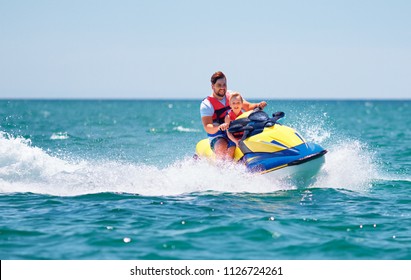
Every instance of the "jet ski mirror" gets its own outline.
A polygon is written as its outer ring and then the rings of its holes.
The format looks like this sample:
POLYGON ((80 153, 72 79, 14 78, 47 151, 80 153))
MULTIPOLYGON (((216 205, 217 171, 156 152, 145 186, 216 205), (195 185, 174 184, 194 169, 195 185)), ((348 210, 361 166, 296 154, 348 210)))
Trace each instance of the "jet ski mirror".
POLYGON ((269 121, 274 123, 275 124, 279 119, 284 117, 285 115, 285 113, 283 112, 277 112, 272 114, 273 117, 269 119, 269 121))
POLYGON ((277 120, 284 117, 286 115, 284 114, 286 113, 280 111, 276 112, 272 114, 273 118, 276 118, 277 120))

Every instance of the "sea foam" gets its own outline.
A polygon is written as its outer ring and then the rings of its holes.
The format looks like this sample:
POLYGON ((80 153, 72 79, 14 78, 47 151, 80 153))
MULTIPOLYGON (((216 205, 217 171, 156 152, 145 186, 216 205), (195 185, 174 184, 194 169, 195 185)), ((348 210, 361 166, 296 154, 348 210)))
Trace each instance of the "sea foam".
POLYGON ((93 193, 112 192, 120 192, 152 196, 177 195, 187 193, 210 191, 223 192, 242 192, 263 193, 290 188, 286 185, 279 187, 263 177, 246 172, 244 166, 229 163, 213 164, 205 160, 195 160, 191 158, 180 160, 164 168, 148 165, 117 161, 65 160, 50 155, 40 148, 32 146, 31 141, 20 137, 15 137, 2 133, 0 137, 0 192, 28 192, 64 196, 73 196, 93 193))
MULTIPOLYGON (((52 155, 38 147, 32 146, 31 141, 22 137, 14 137, 1 131, 0 136, 0 192, 6 193, 15 192, 28 192, 62 196, 72 196, 108 192, 128 193, 149 196, 166 196, 208 191, 238 193, 244 192, 253 193, 268 193, 283 190, 296 189, 293 183, 247 172, 242 165, 226 163, 211 163, 206 160, 196 160, 189 158, 179 160, 164 168, 151 165, 109 160, 62 159, 52 155)), ((377 172, 372 153, 368 152, 365 146, 356 140, 348 144, 344 141, 331 146, 326 157, 326 162, 316 181, 311 187, 341 188, 353 190, 361 190, 370 185, 377 172)))
POLYGON ((357 191, 367 190, 371 186, 373 181, 379 178, 379 170, 378 166, 375 162, 375 155, 363 144, 356 140, 346 140, 334 144, 328 147, 328 152, 326 155, 326 162, 316 182, 313 186, 326 188, 347 189, 357 191))

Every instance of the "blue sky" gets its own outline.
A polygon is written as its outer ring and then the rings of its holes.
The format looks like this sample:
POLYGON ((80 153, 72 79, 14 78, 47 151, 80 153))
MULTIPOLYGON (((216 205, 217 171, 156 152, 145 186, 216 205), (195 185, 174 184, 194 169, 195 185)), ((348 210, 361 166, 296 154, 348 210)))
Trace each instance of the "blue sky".
POLYGON ((362 99, 411 98, 411 1, 365 1, 291 1, 187 1, 178 0, 124 1, 64 1, 0 1, 0 98, 186 98, 201 99, 210 93, 210 75, 220 69, 227 75, 229 88, 241 92, 247 99, 258 98, 273 99, 301 98, 306 99, 321 98, 362 99))

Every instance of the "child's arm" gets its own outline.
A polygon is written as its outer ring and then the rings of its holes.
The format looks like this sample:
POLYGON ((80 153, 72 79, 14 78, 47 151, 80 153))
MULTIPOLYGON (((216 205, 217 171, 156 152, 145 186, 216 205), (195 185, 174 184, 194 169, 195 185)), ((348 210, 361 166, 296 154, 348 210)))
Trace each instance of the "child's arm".
POLYGON ((225 116, 224 123, 220 126, 222 126, 222 130, 227 130, 230 124, 231 120, 229 115, 228 114, 225 116))
MULTIPOLYGON (((234 137, 232 133, 231 133, 227 130, 227 134, 228 138, 232 141, 238 146, 238 140, 234 137)), ((228 127, 231 122, 230 116, 227 114, 225 117, 225 123, 227 124, 227 128, 228 130, 228 127)))
POLYGON ((239 144, 239 143, 238 139, 235 138, 232 133, 231 133, 227 131, 227 135, 229 139, 235 143, 237 147, 239 144))
POLYGON ((244 109, 246 111, 252 110, 258 107, 261 109, 262 109, 267 105, 266 101, 262 101, 258 103, 251 103, 245 100, 243 102, 242 109, 244 109))
POLYGON ((231 121, 229 114, 226 115, 224 121, 225 119, 225 123, 229 125, 231 121))

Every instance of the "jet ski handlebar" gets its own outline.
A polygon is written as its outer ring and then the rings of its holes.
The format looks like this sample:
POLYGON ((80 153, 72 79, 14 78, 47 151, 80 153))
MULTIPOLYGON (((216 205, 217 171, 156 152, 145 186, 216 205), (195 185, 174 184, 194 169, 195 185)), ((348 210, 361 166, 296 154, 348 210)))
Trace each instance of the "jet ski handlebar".
POLYGON ((280 111, 273 113, 271 119, 268 114, 258 107, 253 110, 253 112, 247 117, 232 121, 228 129, 229 133, 244 132, 243 136, 240 141, 245 139, 250 136, 257 134, 263 131, 265 127, 269 127, 274 126, 279 119, 284 117, 285 113, 280 111))

